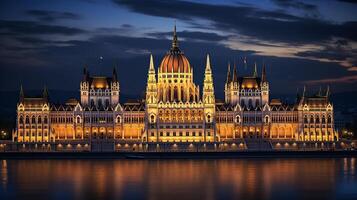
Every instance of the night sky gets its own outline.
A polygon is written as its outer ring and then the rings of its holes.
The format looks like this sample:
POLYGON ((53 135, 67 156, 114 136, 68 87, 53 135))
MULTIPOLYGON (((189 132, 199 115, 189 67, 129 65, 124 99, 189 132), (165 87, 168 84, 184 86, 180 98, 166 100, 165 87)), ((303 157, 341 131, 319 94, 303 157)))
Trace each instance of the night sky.
POLYGON ((334 93, 350 91, 357 91, 357 4, 352 1, 308 1, 274 0, 244 1, 240 0, 222 1, 185 1, 97 0, 68 1, 62 0, 24 1, 2 0, 0 6, 0 91, 18 90, 21 83, 26 90, 41 89, 45 83, 50 90, 61 90, 78 91, 84 65, 88 65, 91 74, 110 75, 115 65, 117 69, 122 93, 129 96, 140 96, 145 88, 150 52, 154 55, 156 69, 162 58, 171 45, 172 31, 176 20, 180 47, 185 53, 194 69, 195 82, 202 85, 205 56, 209 52, 214 75, 215 87, 218 98, 223 98, 223 91, 228 61, 237 63, 239 75, 251 74, 256 61, 259 73, 264 62, 267 67, 268 79, 271 83, 271 92, 278 94, 295 94, 298 88, 302 89, 305 84, 311 91, 329 85, 334 93), (245 56, 247 61, 247 66, 242 62, 245 56))

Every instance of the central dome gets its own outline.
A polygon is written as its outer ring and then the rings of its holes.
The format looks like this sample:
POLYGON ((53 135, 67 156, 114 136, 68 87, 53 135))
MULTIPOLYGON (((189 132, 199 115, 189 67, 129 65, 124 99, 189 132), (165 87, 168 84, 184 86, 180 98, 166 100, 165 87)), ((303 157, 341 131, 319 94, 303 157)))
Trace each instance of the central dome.
POLYGON ((187 58, 180 50, 178 46, 178 41, 176 33, 176 25, 174 29, 174 34, 172 44, 172 46, 170 50, 164 57, 160 65, 160 72, 163 73, 188 73, 191 71, 190 68, 190 64, 187 58))

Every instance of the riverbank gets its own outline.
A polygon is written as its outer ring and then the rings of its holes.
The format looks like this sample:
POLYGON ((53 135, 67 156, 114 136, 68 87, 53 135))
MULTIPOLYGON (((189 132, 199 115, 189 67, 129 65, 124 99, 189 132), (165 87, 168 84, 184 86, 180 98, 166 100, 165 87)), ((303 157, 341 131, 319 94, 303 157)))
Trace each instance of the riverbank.
POLYGON ((357 157, 357 151, 241 151, 237 152, 4 152, 0 153, 0 159, 207 159, 248 158, 315 158, 338 157, 357 157))

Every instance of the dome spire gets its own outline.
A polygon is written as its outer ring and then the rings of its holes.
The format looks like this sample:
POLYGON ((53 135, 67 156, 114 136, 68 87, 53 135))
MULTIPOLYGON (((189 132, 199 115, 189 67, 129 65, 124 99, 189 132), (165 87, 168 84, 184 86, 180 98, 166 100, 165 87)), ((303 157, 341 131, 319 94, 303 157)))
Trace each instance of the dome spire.
POLYGON ((172 49, 177 49, 178 47, 178 40, 176 30, 176 20, 175 22, 173 34, 172 49))

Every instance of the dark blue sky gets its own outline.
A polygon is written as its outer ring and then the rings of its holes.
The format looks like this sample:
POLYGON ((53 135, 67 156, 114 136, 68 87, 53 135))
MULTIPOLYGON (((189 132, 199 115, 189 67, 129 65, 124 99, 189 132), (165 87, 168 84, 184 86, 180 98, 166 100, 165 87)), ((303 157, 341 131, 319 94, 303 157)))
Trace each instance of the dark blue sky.
POLYGON ((170 46, 173 26, 176 21, 181 48, 189 59, 194 69, 194 76, 197 83, 202 84, 205 55, 209 52, 214 73, 215 88, 219 98, 223 98, 223 88, 228 61, 237 61, 239 75, 251 73, 255 61, 261 69, 262 63, 267 64, 267 71, 273 93, 295 93, 297 88, 302 88, 305 84, 316 91, 319 86, 331 85, 333 92, 355 91, 357 80, 357 4, 352 1, 296 1, 290 0, 228 1, 162 1, 120 0, 44 1, 24 1, 2 0, 0 7, 0 91, 17 90, 22 82, 25 89, 39 89, 45 84, 51 89, 78 90, 83 66, 88 64, 91 74, 109 75, 116 64, 123 94, 140 95, 145 88, 150 53, 154 54, 155 68, 159 66, 161 59, 170 46), (248 67, 243 66, 242 57, 247 57, 248 67))

